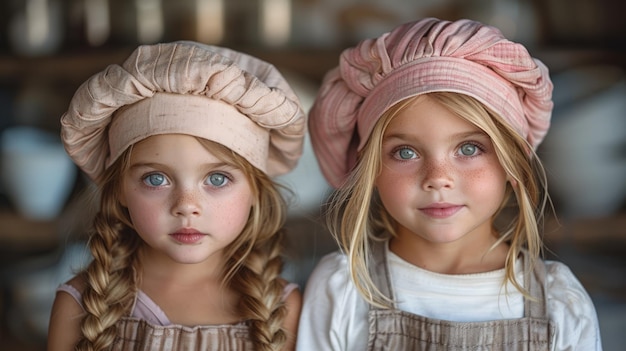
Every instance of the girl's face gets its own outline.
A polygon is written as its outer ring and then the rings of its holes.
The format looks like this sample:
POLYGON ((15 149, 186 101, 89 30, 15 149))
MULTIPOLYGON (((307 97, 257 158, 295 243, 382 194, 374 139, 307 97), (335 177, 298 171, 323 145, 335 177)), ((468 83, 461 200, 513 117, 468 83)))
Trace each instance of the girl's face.
POLYGON ((465 243, 469 240, 492 237, 492 218, 504 200, 507 176, 500 164, 490 137, 477 127, 454 114, 431 98, 426 95, 418 98, 392 119, 383 136, 382 149, 382 170, 375 183, 383 204, 390 215, 396 220, 398 238, 438 245, 453 242, 465 243))
POLYGON ((179 263, 222 262, 222 250, 234 240, 242 231, 247 222, 254 199, 253 193, 247 179, 242 171, 222 161, 200 144, 198 140, 192 136, 177 134, 151 136, 134 145, 131 155, 129 168, 124 176, 121 195, 121 202, 128 210, 134 228, 146 244, 146 254, 179 263))

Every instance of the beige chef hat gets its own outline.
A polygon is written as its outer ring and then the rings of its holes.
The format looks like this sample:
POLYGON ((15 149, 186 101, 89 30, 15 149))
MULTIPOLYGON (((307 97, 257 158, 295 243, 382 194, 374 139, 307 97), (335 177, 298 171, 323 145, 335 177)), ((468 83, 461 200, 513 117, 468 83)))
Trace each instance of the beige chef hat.
POLYGON ((221 144, 233 150, 259 169, 271 176, 283 174, 294 168, 301 154, 306 125, 305 114, 296 95, 275 67, 254 57, 225 48, 186 41, 139 46, 122 65, 111 65, 93 76, 79 87, 71 101, 68 111, 61 117, 61 136, 67 151, 74 162, 94 181, 131 145, 152 135, 177 133, 201 137, 221 144))

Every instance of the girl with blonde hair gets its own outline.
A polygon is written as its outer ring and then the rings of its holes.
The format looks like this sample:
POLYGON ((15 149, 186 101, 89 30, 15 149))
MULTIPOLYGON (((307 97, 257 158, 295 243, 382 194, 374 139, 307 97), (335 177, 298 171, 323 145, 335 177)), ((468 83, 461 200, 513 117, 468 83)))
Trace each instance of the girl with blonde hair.
POLYGON ((325 178, 336 188, 328 206, 329 227, 342 249, 323 258, 307 281, 298 339, 298 347, 325 350, 601 350, 597 317, 591 299, 571 271, 561 262, 542 260, 541 221, 548 198, 545 174, 535 151, 547 132, 553 105, 551 98, 552 86, 546 66, 532 57, 523 46, 505 39, 497 29, 471 20, 446 21, 430 18, 400 26, 377 38, 365 40, 341 53, 339 66, 327 74, 308 118, 313 147, 325 178))
POLYGON ((268 63, 229 49, 189 42, 176 42, 138 47, 122 65, 111 65, 79 87, 62 119, 62 137, 68 153, 79 167, 100 187, 100 205, 89 241, 93 260, 85 269, 59 288, 51 315, 48 343, 48 350, 294 350, 301 299, 298 288, 280 277, 282 267, 281 242, 287 207, 279 186, 271 177, 291 171, 300 157, 306 124, 305 115, 295 94, 277 70, 268 63))

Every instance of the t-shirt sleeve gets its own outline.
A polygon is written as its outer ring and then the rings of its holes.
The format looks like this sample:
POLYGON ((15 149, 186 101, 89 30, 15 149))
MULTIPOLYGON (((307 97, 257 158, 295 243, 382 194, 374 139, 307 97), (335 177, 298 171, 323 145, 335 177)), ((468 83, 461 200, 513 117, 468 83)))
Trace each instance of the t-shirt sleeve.
POLYGON ((351 281, 345 255, 335 251, 321 259, 309 278, 305 287, 303 305, 300 319, 296 350, 358 350, 366 348, 368 336, 368 305, 360 296, 351 281))
POLYGON ((567 266, 559 262, 547 261, 546 265, 547 269, 547 285, 548 311, 550 318, 556 325, 555 341, 553 350, 577 350, 584 351, 602 350, 598 318, 592 300, 580 282, 567 266))

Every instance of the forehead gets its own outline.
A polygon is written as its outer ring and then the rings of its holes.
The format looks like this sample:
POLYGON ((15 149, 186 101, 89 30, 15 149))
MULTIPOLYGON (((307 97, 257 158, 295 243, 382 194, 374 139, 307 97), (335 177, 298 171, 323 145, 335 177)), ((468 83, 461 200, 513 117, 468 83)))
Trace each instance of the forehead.
POLYGON ((192 157, 196 156, 218 158, 217 156, 221 154, 218 144, 213 143, 194 136, 183 134, 159 134, 150 136, 134 144, 131 150, 131 160, 139 158, 161 158, 192 157))
POLYGON ((485 133, 480 128, 459 114, 446 106, 438 100, 427 95, 423 95, 415 98, 391 116, 385 129, 385 137, 393 136, 398 134, 431 136, 444 135, 452 133, 485 133))

